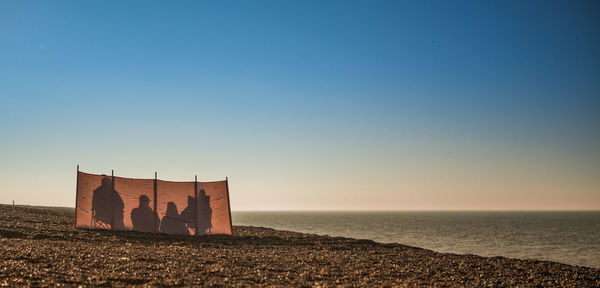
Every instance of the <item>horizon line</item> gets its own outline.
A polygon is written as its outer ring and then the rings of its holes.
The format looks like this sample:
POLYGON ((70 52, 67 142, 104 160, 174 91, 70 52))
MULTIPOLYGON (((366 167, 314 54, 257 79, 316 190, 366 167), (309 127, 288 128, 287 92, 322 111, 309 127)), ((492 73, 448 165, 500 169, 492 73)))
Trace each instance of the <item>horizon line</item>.
MULTIPOLYGON (((600 209, 412 209, 402 209, 392 210, 388 209, 384 210, 373 210, 349 209, 345 210, 341 209, 292 209, 288 210, 280 209, 268 209, 260 210, 256 209, 252 210, 245 209, 235 210, 232 209, 231 212, 600 212, 600 209)), ((48 206, 24 204, 14 204, 15 207, 51 208, 64 208, 75 209, 75 207, 67 206, 48 206)), ((3 206, 13 206, 13 204, 6 204, 2 203, 3 206)))

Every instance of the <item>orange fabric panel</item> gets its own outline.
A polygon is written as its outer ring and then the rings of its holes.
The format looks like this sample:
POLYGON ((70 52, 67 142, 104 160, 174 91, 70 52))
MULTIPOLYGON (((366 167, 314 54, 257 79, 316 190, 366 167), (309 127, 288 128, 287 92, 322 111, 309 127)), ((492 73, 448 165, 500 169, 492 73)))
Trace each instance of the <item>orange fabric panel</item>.
POLYGON ((203 218, 206 218, 207 211, 211 211, 211 228, 206 230, 204 234, 224 234, 231 235, 232 233, 231 229, 230 206, 228 196, 227 185, 226 181, 220 181, 216 182, 198 182, 198 212, 199 234, 202 234, 202 228, 203 218), (204 196, 205 194, 208 199, 210 204, 207 207, 204 196))
POLYGON ((118 177, 114 177, 115 181, 115 189, 122 199, 124 206, 124 216, 123 218, 124 230, 131 230, 145 232, 155 232, 155 225, 158 225, 158 221, 155 222, 154 203, 154 179, 133 179, 118 177))
POLYGON ((156 180, 156 212, 155 208, 155 179, 136 179, 90 174, 78 171, 77 192, 76 227, 90 229, 130 230, 145 232, 158 232, 170 234, 198 235, 215 234, 221 234, 232 235, 229 200, 226 181, 208 182, 175 182, 156 180))
POLYGON ((79 172, 78 177, 78 184, 77 215, 77 228, 102 229, 124 230, 123 217, 123 212, 124 204, 122 199, 119 194, 114 190, 113 183, 111 176, 103 175, 96 175, 79 172))
POLYGON ((157 201, 158 205, 157 210, 160 220, 161 218, 160 233, 175 234, 181 234, 194 235, 193 228, 194 217, 193 216, 195 213, 193 205, 194 191, 194 182, 174 182, 159 180, 157 182, 158 197, 157 201), (182 217, 182 212, 184 215, 193 215, 190 217, 182 217))
POLYGON ((86 228, 91 229, 95 228, 92 222, 92 207, 93 191, 101 186, 102 180, 107 177, 110 179, 110 176, 95 175, 89 174, 82 172, 78 172, 77 188, 76 213, 76 228, 86 228))

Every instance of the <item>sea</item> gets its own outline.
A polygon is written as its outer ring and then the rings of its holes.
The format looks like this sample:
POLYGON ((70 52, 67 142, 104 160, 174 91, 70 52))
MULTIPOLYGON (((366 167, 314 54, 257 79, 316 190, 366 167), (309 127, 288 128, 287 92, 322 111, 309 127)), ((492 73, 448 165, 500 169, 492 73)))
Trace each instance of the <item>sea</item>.
POLYGON ((429 249, 436 251, 460 254, 473 254, 485 256, 501 256, 513 258, 545 260, 596 268, 600 268, 600 211, 578 211, 476 212, 472 211, 464 212, 453 211, 425 212, 350 212, 279 212, 233 211, 232 216, 233 225, 258 226, 290 231, 373 240, 382 243, 396 243, 429 249))

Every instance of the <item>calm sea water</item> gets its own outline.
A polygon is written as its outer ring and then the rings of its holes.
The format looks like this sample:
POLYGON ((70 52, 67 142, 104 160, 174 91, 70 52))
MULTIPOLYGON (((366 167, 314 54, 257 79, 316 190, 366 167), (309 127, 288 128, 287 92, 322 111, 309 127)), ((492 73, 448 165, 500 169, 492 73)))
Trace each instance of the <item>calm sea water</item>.
POLYGON ((233 212, 233 225, 246 225, 268 227, 278 229, 326 235, 368 239, 386 243, 398 243, 425 248, 437 251, 463 254, 468 253, 486 256, 502 256, 514 258, 548 260, 569 264, 600 268, 600 211, 588 212, 559 212, 233 212))

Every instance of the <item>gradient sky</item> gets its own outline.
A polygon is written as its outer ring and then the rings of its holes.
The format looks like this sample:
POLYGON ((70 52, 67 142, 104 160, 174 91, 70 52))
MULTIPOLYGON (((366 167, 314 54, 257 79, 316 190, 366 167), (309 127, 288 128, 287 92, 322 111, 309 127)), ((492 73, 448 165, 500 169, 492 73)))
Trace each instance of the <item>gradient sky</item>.
POLYGON ((64 206, 74 206, 76 164, 88 173, 114 173, 124 177, 152 178, 155 170, 165 180, 220 180, 229 176, 232 210, 375 210, 600 209, 600 1, 259 1, 161 1, 0 1, 0 203, 64 206))

